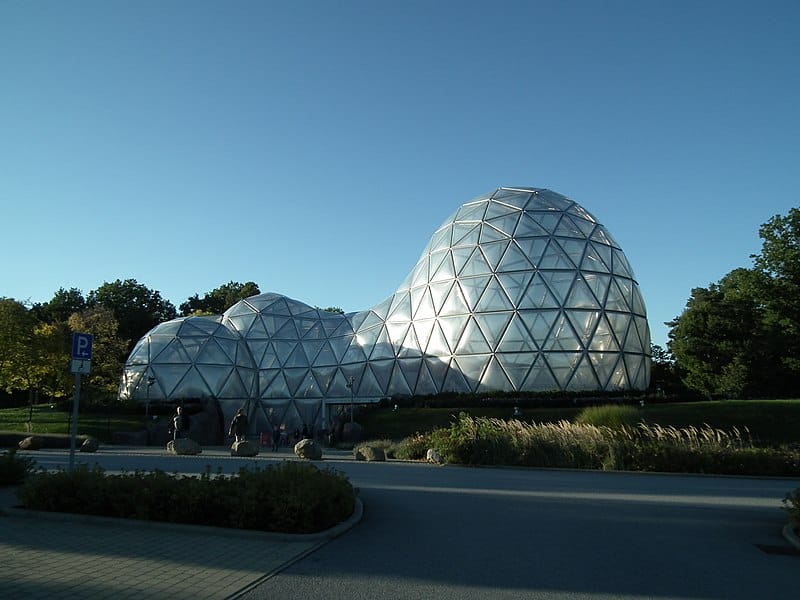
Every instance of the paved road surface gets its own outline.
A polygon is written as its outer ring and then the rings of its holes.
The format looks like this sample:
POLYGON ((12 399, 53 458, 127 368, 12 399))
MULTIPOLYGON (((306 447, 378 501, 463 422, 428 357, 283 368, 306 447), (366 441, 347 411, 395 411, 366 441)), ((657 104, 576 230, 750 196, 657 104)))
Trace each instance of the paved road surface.
MULTIPOLYGON (((441 599, 492 598, 583 599, 786 599, 796 597, 800 558, 780 535, 786 517, 779 508, 784 494, 800 485, 793 480, 513 469, 477 469, 402 463, 359 463, 335 457, 321 464, 346 472, 360 492, 365 508, 361 524, 241 596, 247 600, 286 598, 441 599)), ((194 458, 143 453, 132 456, 96 455, 92 458, 108 469, 161 468, 168 471, 199 472, 209 463, 231 473, 248 462, 210 453, 194 458)))

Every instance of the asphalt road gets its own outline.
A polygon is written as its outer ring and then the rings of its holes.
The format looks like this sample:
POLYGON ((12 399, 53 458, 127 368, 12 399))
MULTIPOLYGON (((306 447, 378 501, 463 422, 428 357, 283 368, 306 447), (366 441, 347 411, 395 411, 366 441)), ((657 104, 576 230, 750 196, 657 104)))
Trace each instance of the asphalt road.
MULTIPOLYGON (((800 557, 780 534, 786 519, 780 507, 784 494, 800 486, 797 480, 544 470, 441 467, 410 463, 363 463, 332 459, 321 464, 345 472, 359 491, 365 507, 362 523, 242 596, 247 600, 283 598, 323 599, 488 598, 587 599, 783 599, 796 597, 800 557)), ((132 456, 98 455, 78 459, 95 461, 110 470, 158 467, 170 472, 200 472, 207 464, 231 473, 251 461, 207 454, 197 458, 170 457, 157 453, 132 456)))

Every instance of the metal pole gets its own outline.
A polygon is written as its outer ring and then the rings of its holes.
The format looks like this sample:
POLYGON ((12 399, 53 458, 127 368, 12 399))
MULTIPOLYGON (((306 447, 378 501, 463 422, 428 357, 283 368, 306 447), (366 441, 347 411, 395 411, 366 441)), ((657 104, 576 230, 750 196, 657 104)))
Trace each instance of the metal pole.
POLYGON ((351 390, 351 409, 350 413, 351 419, 350 419, 352 424, 354 421, 354 377, 351 376, 349 384, 349 386, 351 390))
POLYGON ((76 372, 75 375, 74 395, 70 439, 70 449, 69 470, 72 471, 74 467, 74 461, 76 445, 78 411, 81 383, 81 377, 80 373, 76 372))

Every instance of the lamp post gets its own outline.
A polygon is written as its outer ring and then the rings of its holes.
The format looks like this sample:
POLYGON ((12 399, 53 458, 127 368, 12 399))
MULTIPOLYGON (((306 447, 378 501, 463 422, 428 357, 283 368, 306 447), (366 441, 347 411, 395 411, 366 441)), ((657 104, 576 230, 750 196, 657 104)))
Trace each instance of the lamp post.
POLYGON ((352 424, 354 421, 354 378, 355 377, 351 376, 348 381, 346 385, 350 390, 351 394, 351 401, 350 420, 352 424))

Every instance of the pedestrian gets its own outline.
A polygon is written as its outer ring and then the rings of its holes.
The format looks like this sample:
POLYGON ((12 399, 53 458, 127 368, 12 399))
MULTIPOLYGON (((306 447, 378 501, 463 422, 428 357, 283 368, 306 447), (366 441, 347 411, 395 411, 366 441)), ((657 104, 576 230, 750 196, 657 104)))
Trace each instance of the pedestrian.
POLYGON ((178 406, 176 410, 176 414, 173 418, 173 442, 179 438, 188 438, 190 427, 190 419, 189 415, 185 413, 182 407, 178 406))
POLYGON ((239 407, 229 427, 228 435, 231 437, 235 436, 235 443, 244 442, 246 439, 246 434, 248 426, 248 419, 243 409, 239 407))
POLYGON ((280 438, 281 433, 280 428, 277 423, 272 425, 272 450, 276 452, 279 448, 280 438))

